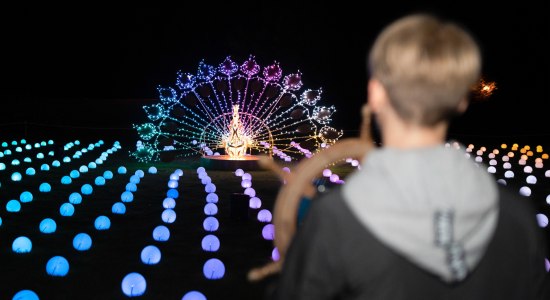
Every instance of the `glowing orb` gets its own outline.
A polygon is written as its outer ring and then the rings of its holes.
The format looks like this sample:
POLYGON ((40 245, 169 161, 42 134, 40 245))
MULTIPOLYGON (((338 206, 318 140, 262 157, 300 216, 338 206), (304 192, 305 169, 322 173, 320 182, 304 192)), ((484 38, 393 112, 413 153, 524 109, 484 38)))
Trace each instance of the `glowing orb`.
POLYGON ((168 240, 170 236, 170 232, 168 228, 167 227, 163 225, 160 225, 154 228, 152 235, 154 240, 158 241, 163 242, 168 240))
POLYGON ((80 165, 79 172, 82 173, 87 173, 89 169, 88 168, 87 166, 83 165, 81 167, 80 165))
POLYGON ((244 189, 249 188, 252 186, 252 182, 249 180, 245 180, 247 179, 241 181, 241 187, 246 188, 244 189))
POLYGON ((205 236, 202 240, 201 245, 203 250, 209 252, 215 252, 219 250, 220 246, 220 242, 218 238, 214 235, 209 234, 205 236))
POLYGON ((251 197, 254 197, 256 195, 256 191, 253 188, 249 187, 248 189, 247 187, 243 193, 251 197))
POLYGON ((262 235, 264 239, 269 240, 273 240, 274 238, 275 232, 275 228, 273 224, 268 224, 264 226, 262 230, 262 235))
POLYGON ((197 291, 189 291, 183 296, 181 300, 207 300, 207 298, 201 292, 197 291))
POLYGON ((153 166, 151 166, 148 170, 149 173, 152 174, 156 174, 157 172, 157 168, 153 166))
POLYGON ((261 200, 257 197, 253 197, 249 199, 249 207, 253 209, 258 209, 260 208, 262 204, 261 200))
POLYGON ((547 227, 548 225, 549 220, 547 216, 541 213, 540 213, 536 215, 536 218, 539 226, 543 228, 547 227))
POLYGON ((109 218, 105 216, 101 216, 97 217, 94 223, 95 228, 98 230, 106 230, 110 228, 111 223, 109 218))
POLYGON ((136 192, 137 190, 137 185, 134 183, 130 182, 126 184, 125 189, 127 191, 132 192, 136 192))
POLYGON ((176 213, 174 210, 170 209, 166 209, 162 212, 161 216, 162 220, 166 223, 173 223, 176 219, 176 213))
POLYGON ((245 173, 244 172, 242 169, 238 169, 235 171, 235 175, 240 177, 241 176, 245 173))
POLYGON ((496 168, 493 166, 491 166, 487 168, 487 171, 492 174, 495 174, 496 172, 496 168))
POLYGON ((32 244, 31 240, 27 237, 23 236, 20 236, 15 239, 12 244, 12 248, 13 252, 18 253, 27 253, 31 252, 32 248, 32 244))
POLYGON ((212 182, 211 178, 208 176, 203 176, 201 179, 201 183, 204 185, 209 184, 212 182))
POLYGON ((203 222, 203 227, 206 231, 211 232, 218 230, 219 226, 219 221, 214 217, 208 216, 210 217, 205 218, 205 219, 203 222))
POLYGON ((94 182, 97 186, 101 186, 105 185, 106 180, 105 179, 104 177, 100 176, 99 176, 95 178, 94 182))
POLYGON ((214 258, 210 258, 212 259, 207 260, 204 265, 203 268, 203 273, 206 278, 212 280, 219 279, 223 278, 223 277, 225 273, 225 267, 222 261, 218 259, 214 258))
POLYGON ((95 169, 97 168, 97 164, 94 162, 90 162, 88 165, 88 169, 95 169))
POLYGON ((271 222, 272 218, 272 215, 270 211, 266 209, 263 209, 258 212, 257 217, 258 221, 263 222, 271 222))
POLYGON ((514 172, 510 170, 509 170, 505 172, 504 177, 507 178, 514 178, 514 172))
POLYGON ((76 250, 81 251, 85 251, 90 249, 92 245, 92 240, 90 236, 88 234, 84 233, 78 233, 73 239, 73 246, 76 250))
POLYGON ((205 168, 203 167, 198 167, 196 170, 197 174, 203 173, 206 172, 205 168))
POLYGON ((179 180, 179 178, 180 176, 175 173, 172 173, 169 177, 170 180, 179 180))
POLYGON ((138 184, 140 183, 140 177, 137 175, 132 175, 129 180, 131 183, 138 184))
POLYGON ((14 199, 7 202, 6 206, 6 210, 9 212, 19 212, 21 209, 21 205, 19 201, 14 199))
POLYGON ((127 169, 123 166, 120 166, 117 170, 118 173, 121 174, 125 174, 127 173, 127 169))
POLYGON ((69 175, 71 178, 76 179, 74 178, 79 178, 80 176, 80 172, 79 172, 76 170, 72 170, 69 175))
POLYGON ((79 192, 74 192, 70 194, 69 198, 69 202, 72 204, 80 204, 82 201, 82 197, 79 192))
POLYGON ((30 290, 22 290, 18 292, 13 296, 12 300, 39 300, 39 298, 37 294, 34 291, 30 290))
POLYGON ((20 194, 20 202, 23 203, 27 203, 32 201, 33 200, 33 196, 31 192, 27 191, 25 191, 20 194))
POLYGON ((103 177, 108 180, 112 179, 113 177, 113 172, 108 170, 103 173, 103 177))
POLYGON ((55 160, 52 162, 52 166, 55 167, 60 167, 61 163, 57 160, 55 160))
POLYGON ((13 172, 11 176, 11 180, 15 182, 20 181, 21 181, 22 177, 21 173, 17 172, 13 172))
POLYGON ((531 195, 531 189, 529 187, 525 186, 524 186, 520 188, 519 193, 524 196, 528 196, 527 197, 531 195))
POLYGON ((59 210, 61 215, 64 216, 72 216, 74 213, 74 206, 70 203, 65 203, 61 205, 59 210))
POLYGON ((46 234, 50 234, 55 232, 57 227, 56 223, 53 219, 49 218, 46 218, 42 220, 39 225, 39 228, 41 232, 46 234))
POLYGON ((145 174, 143 170, 136 170, 135 172, 135 176, 136 174, 139 178, 143 178, 145 174))
POLYGON ((167 185, 169 189, 170 188, 174 188, 174 189, 178 187, 178 181, 174 180, 169 180, 167 185))
POLYGON ((507 182, 503 179, 498 179, 497 182, 498 183, 505 186, 507 185, 507 182))
POLYGON ((212 216, 217 214, 218 212, 218 208, 216 204, 212 203, 207 203, 204 208, 204 213, 209 216, 212 216))
POLYGON ((276 247, 272 250, 272 254, 271 257, 273 261, 278 261, 280 259, 280 255, 278 250, 276 247))
POLYGON ((153 265, 159 263, 161 258, 161 253, 158 247, 157 247, 153 245, 149 245, 144 248, 141 252, 141 261, 145 264, 149 265, 153 265))
POLYGON ((31 176, 35 175, 36 173, 35 169, 31 167, 30 167, 26 170, 25 174, 31 176))
POLYGON ((132 202, 134 197, 133 196, 132 192, 128 191, 126 191, 121 194, 120 198, 122 202, 132 202))
POLYGON ((126 210, 126 209, 125 205, 121 202, 117 202, 113 204, 112 209, 111 209, 113 214, 125 214, 126 210))
POLYGON ((61 256, 55 256, 48 260, 48 261, 46 265, 46 271, 48 275, 56 277, 63 277, 67 275, 69 271, 69 265, 68 260, 61 256))
POLYGON ((209 193, 206 197, 206 201, 209 203, 217 203, 219 199, 218 195, 215 193, 209 193))
POLYGON ((171 209, 175 208, 176 204, 175 200, 172 198, 171 198, 168 197, 163 200, 163 208, 167 209, 171 209))
POLYGON ((252 180, 252 178, 251 174, 247 173, 244 173, 241 177, 242 180, 252 180))
POLYGON ((179 192, 175 189, 169 189, 167 192, 167 197, 175 199, 177 199, 179 195, 179 192))
POLYGON ((88 195, 92 194, 93 190, 93 187, 89 184, 86 184, 82 185, 81 189, 81 193, 84 195, 88 195))
POLYGON ((127 296, 130 297, 140 296, 144 294, 146 289, 146 281, 144 277, 140 274, 135 272, 133 272, 126 275, 123 279, 121 285, 123 293, 127 296))
POLYGON ((67 156, 63 158, 63 162, 66 163, 70 162, 71 160, 71 158, 67 156))

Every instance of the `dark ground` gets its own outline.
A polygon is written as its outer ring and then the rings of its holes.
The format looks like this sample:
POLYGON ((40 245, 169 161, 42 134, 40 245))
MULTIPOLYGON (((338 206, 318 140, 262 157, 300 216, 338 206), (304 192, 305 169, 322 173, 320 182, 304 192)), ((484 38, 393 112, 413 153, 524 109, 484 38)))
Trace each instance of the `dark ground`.
MULTIPOLYGON (((127 273, 138 272, 145 277, 147 284, 146 293, 138 299, 181 299, 186 292, 197 289, 209 299, 262 299, 274 282, 274 278, 258 283, 246 282, 246 271, 269 262, 273 247, 272 242, 263 239, 261 233, 264 224, 255 220, 256 210, 248 210, 248 220, 236 219, 230 206, 232 193, 243 193, 240 180, 232 171, 206 170, 217 188, 220 228, 214 234, 221 240, 220 250, 212 253, 201 250, 201 239, 208 233, 202 227, 206 193, 195 171, 200 165, 198 158, 171 162, 137 163, 127 156, 135 145, 122 143, 122 148, 110 155, 103 164, 76 179, 69 185, 60 185, 60 178, 75 169, 94 160, 113 145, 113 141, 105 141, 104 145, 86 153, 80 158, 46 172, 38 171, 43 162, 50 162, 54 159, 48 156, 41 162, 23 163, 18 168, 7 165, 13 157, 0 158, 9 168, 0 172, 0 215, 2 222, 0 229, 0 299, 11 299, 16 292, 23 289, 32 289, 42 299, 124 299, 120 284, 127 273), (168 190, 167 184, 169 177, 177 169, 182 169, 184 175, 180 178, 175 210, 177 217, 174 223, 168 224, 161 220, 162 204, 168 190), (111 206, 118 201, 130 177, 137 170, 143 170, 145 175, 137 186, 133 202, 126 203, 126 215, 111 214, 111 206), (83 195, 83 202, 75 207, 75 214, 71 217, 62 217, 58 210, 72 192, 78 192, 84 183, 91 183, 95 191, 90 195, 83 195), (46 274, 46 261, 56 255, 65 256, 71 267, 66 277, 52 277, 46 274), (211 257, 219 258, 225 265, 226 273, 220 280, 206 280, 202 272, 203 264, 211 257), (5 202, 18 197, 25 190, 31 191, 35 197, 31 203, 23 203, 20 213, 8 213, 5 208, 5 202), (156 245, 163 256, 157 265, 142 264, 140 257, 141 250, 148 245, 156 245), (33 243, 32 252, 24 254, 16 254, 11 249, 12 240, 21 235, 29 237, 33 243), (72 238, 79 232, 87 232, 94 241, 89 251, 77 251, 72 246, 72 238), (39 231, 38 223, 47 216, 57 221, 57 231, 53 234, 44 234, 39 231), (35 176, 24 176, 22 182, 11 182, 7 177, 17 169, 24 174, 28 163, 38 170, 35 176), (152 230, 159 225, 166 225, 170 230, 170 239, 165 242, 154 241, 152 230), (93 224, 98 215, 107 215, 111 220, 111 229, 97 232, 93 224), (96 186, 93 179, 110 169, 115 175, 105 186, 96 186), (38 188, 41 182, 49 182, 53 188, 51 193, 39 193, 38 188), (118 166, 126 166, 128 174, 117 174, 118 166), (158 174, 148 174, 149 166, 156 166, 158 174)), ((262 170, 248 172, 252 175, 252 185, 262 202, 262 207, 271 210, 280 182, 272 173, 262 170)), ((545 200, 550 191, 550 178, 544 178, 544 169, 535 169, 539 182, 530 198, 541 211, 550 216, 550 210, 545 200)), ((509 180, 509 185, 524 185, 525 175, 517 169, 514 181, 509 180)), ((344 176, 354 169, 348 165, 336 166, 336 173, 344 176)), ((71 153, 99 140, 82 140, 81 146, 67 151, 71 153)), ((33 157, 38 150, 32 149, 30 154, 13 153, 21 159, 26 155, 33 157)))

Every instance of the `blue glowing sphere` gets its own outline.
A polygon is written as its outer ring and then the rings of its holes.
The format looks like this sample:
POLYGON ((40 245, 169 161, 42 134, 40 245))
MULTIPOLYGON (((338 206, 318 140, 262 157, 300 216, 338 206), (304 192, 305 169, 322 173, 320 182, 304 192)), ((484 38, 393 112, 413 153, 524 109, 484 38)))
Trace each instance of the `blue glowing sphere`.
POLYGON ((36 173, 35 169, 31 167, 30 167, 26 170, 25 174, 31 176, 35 175, 36 173))
POLYGON ((140 182, 140 177, 137 175, 132 175, 129 180, 129 182, 136 184, 139 184, 140 182))
POLYGON ((22 160, 26 163, 31 163, 32 162, 31 158, 27 157, 26 157, 22 160))
POLYGON ((99 158, 95 160, 95 163, 99 165, 103 164, 104 161, 100 158, 99 158))
POLYGON ((256 194, 255 190, 251 187, 248 188, 247 187, 243 193, 249 196, 249 197, 253 197, 257 195, 256 194))
POLYGON ((177 174, 173 173, 171 175, 170 173, 169 179, 172 180, 179 180, 180 175, 179 177, 177 174))
POLYGON ((125 295, 129 297, 140 296, 144 294, 146 289, 146 281, 144 277, 140 274, 135 272, 133 272, 126 275, 123 279, 121 284, 122 290, 125 295))
POLYGON ((196 171, 197 173, 198 174, 206 172, 205 168, 203 167, 198 167, 196 171))
POLYGON ((189 291, 183 296, 181 300, 207 300, 207 298, 201 292, 197 291, 189 291))
POLYGON ((263 209, 258 212, 257 217, 258 221, 263 222, 271 222, 272 218, 272 215, 270 211, 266 209, 263 209))
POLYGON ((48 261, 46 265, 46 271, 48 275, 56 277, 63 277, 67 275, 69 271, 69 265, 68 260, 61 256, 55 256, 48 260, 48 261))
POLYGON ((50 169, 49 165, 47 164, 42 164, 40 169, 43 171, 49 171, 50 169))
POLYGON ((134 183, 130 182, 126 184, 125 189, 126 191, 133 192, 137 191, 137 185, 134 183))
POLYGON ((93 169, 97 168, 97 164, 94 162, 90 162, 88 165, 88 169, 93 169))
POLYGON ((212 181, 210 177, 208 176, 204 176, 201 178, 201 182, 204 186, 205 185, 212 183, 212 181))
POLYGON ((168 228, 167 227, 163 225, 159 225, 154 229, 152 234, 154 239, 154 240, 163 242, 168 240, 170 236, 170 232, 168 228))
POLYGON ((120 166, 117 171, 119 174, 126 174, 127 170, 124 166, 120 166))
POLYGON ((206 197, 206 201, 209 203, 217 203, 219 199, 218 195, 214 193, 209 193, 206 197))
POLYGON ((209 216, 208 218, 207 216, 203 222, 203 227, 206 231, 211 232, 218 230, 219 226, 219 221, 214 217, 209 216))
MULTIPOLYGON (((245 179, 241 181, 241 187, 246 188, 244 189, 251 187, 252 185, 252 184, 251 180, 245 179)), ((243 176, 244 178, 244 175, 243 176)))
POLYGON ((72 181, 71 177, 67 176, 63 176, 61 179, 61 183, 65 185, 71 184, 72 182, 72 181))
POLYGON ((166 209, 171 209, 175 208, 176 204, 175 200, 172 198, 171 198, 168 197, 163 200, 163 207, 166 209))
POLYGON ((32 248, 32 244, 31 240, 27 237, 23 236, 20 236, 15 239, 12 244, 12 248, 13 252, 18 253, 27 253, 31 252, 32 248))
POLYGON ((169 189, 167 192, 167 197, 171 198, 176 199, 178 198, 179 194, 178 190, 174 189, 169 189))
POLYGON ((183 176, 183 170, 179 169, 177 169, 173 172, 180 177, 183 176))
POLYGON ((74 179, 80 177, 80 173, 76 170, 72 170, 69 175, 70 177, 74 179))
POLYGON ((264 239, 269 240, 273 240, 274 238, 275 232, 275 228, 273 224, 268 224, 264 226, 262 230, 262 235, 264 239))
POLYGON ((162 216, 162 220, 166 223, 173 223, 176 219, 176 213, 174 210, 170 209, 165 209, 162 213, 161 218, 162 216))
POLYGON ((20 194, 20 202, 23 203, 31 202, 33 200, 33 196, 31 192, 27 191, 25 191, 20 194))
POLYGON ((21 173, 17 172, 13 172, 11 176, 11 180, 15 182, 17 181, 21 181, 22 177, 21 173))
POLYGON ((96 177, 94 182, 97 186, 101 186, 105 185, 106 180, 105 179, 105 178, 101 176, 97 176, 99 177, 96 177))
POLYGON ((125 205, 121 202, 117 202, 113 204, 112 209, 112 213, 117 214, 125 214, 126 210, 126 209, 125 205))
POLYGON ((88 195, 92 194, 93 190, 93 187, 89 184, 86 184, 82 185, 81 189, 81 193, 84 195, 88 195))
POLYGON ((212 280, 219 279, 223 278, 225 271, 225 267, 222 261, 216 258, 212 258, 208 260, 204 263, 203 269, 203 273, 206 278, 212 280))
POLYGON ((19 201, 14 199, 7 202, 6 206, 6 210, 9 212, 19 212, 21 209, 21 205, 19 201))
POLYGON ((209 252, 214 252, 219 250, 220 246, 220 242, 218 238, 214 235, 208 234, 210 235, 206 235, 202 240, 201 245, 203 250, 209 252))
POLYGON ((0 228, 2 224, 2 218, 0 216, 0 228))
POLYGON ((50 234, 55 232, 57 227, 56 223, 53 219, 49 218, 46 218, 42 220, 39 225, 39 228, 41 232, 46 234, 50 234))
POLYGON ((61 205, 59 210, 61 215, 64 216, 72 216, 74 213, 74 206, 70 203, 65 203, 61 205))
POLYGON ((209 184, 206 184, 205 188, 205 192, 209 193, 213 193, 216 192, 216 188, 215 184, 211 183, 207 183, 209 184))
POLYGON ((72 204, 80 204, 82 201, 82 197, 79 192, 74 192, 70 194, 69 198, 69 202, 72 204))
POLYGON ((108 230, 110 227, 111 223, 110 219, 106 216, 99 216, 95 219, 94 223, 94 227, 98 230, 108 230))
POLYGON ((207 203, 204 208, 204 213, 207 215, 212 216, 217 214, 218 210, 218 208, 216 204, 212 203, 207 203))
POLYGON ((169 180, 167 185, 169 189, 170 188, 174 188, 174 189, 178 187, 178 181, 176 180, 169 180))
POLYGON ((43 183, 41 183, 39 187, 39 191, 45 193, 50 192, 51 190, 51 185, 49 183, 45 182, 43 183))
POLYGON ((242 180, 252 180, 252 177, 250 173, 244 173, 242 176, 242 180))
POLYGON ((89 169, 88 168, 87 166, 83 165, 81 167, 80 165, 79 172, 82 173, 87 173, 89 169))
POLYGON ((63 158, 63 162, 66 163, 70 162, 71 160, 71 158, 67 156, 63 158))
POLYGON ((137 175, 141 178, 143 178, 145 174, 143 170, 136 170, 135 173, 135 175, 137 175))
POLYGON ((153 265, 159 263, 161 258, 161 253, 158 247, 157 247, 153 245, 149 245, 144 248, 141 253, 141 260, 144 264, 153 265))
POLYGON ((134 197, 133 196, 132 192, 128 191, 126 191, 122 193, 120 197, 123 203, 124 202, 132 202, 134 197))
POLYGON ((236 169, 235 174, 235 175, 240 177, 241 176, 245 173, 244 172, 243 170, 239 168, 240 169, 236 169))
POLYGON ((73 239, 73 246, 76 250, 81 251, 85 251, 90 249, 92 245, 92 240, 90 236, 88 234, 84 233, 78 233, 73 239))
POLYGON ((43 159, 44 158, 44 154, 40 152, 41 153, 39 153, 36 155, 37 159, 43 159))
POLYGON ((39 298, 37 294, 34 291, 30 290, 22 290, 18 292, 13 296, 12 300, 39 300, 39 298))
POLYGON ((249 207, 253 209, 256 209, 260 208, 262 204, 261 200, 257 197, 251 197, 249 200, 249 207))
POLYGON ((113 177, 113 172, 108 170, 103 173, 103 177, 108 180, 112 179, 113 177))
POLYGON ((55 160, 52 162, 52 166, 55 167, 60 167, 61 163, 57 160, 55 160))
POLYGON ((280 259, 280 255, 278 249, 275 247, 272 251, 272 256, 271 256, 273 261, 278 261, 280 259))

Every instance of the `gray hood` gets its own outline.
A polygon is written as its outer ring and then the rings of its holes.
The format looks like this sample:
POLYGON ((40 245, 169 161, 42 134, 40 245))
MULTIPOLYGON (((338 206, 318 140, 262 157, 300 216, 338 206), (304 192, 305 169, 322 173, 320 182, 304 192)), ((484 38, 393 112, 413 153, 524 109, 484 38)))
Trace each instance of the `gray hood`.
POLYGON ((439 276, 445 282, 461 281, 479 263, 495 230, 498 213, 496 182, 488 172, 466 156, 462 146, 458 149, 442 145, 437 147, 403 150, 388 148, 377 148, 370 152, 364 159, 360 170, 350 175, 343 187, 344 200, 363 225, 377 237, 380 241, 420 267, 439 276))

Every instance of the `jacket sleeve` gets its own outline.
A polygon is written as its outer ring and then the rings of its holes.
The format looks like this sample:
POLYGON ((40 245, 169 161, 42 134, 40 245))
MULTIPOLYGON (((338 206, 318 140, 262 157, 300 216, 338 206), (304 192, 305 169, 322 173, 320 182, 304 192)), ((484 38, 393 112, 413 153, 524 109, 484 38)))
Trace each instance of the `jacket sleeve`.
POLYGON ((303 300, 313 299, 317 300, 328 299, 333 299, 343 286, 344 277, 340 269, 338 249, 338 240, 337 225, 326 204, 332 199, 314 199, 309 210, 290 245, 287 254, 275 293, 275 299, 292 300, 296 299, 303 300))

